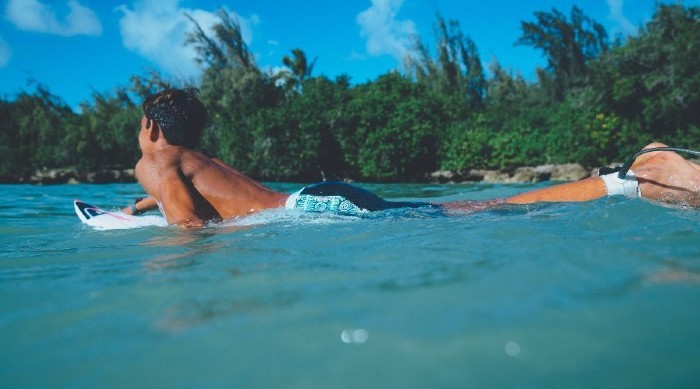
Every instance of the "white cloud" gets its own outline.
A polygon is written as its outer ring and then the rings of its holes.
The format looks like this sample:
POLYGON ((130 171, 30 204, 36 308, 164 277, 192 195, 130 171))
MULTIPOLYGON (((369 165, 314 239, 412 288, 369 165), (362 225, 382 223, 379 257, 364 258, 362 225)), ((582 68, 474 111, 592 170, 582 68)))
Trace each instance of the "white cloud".
MULTIPOLYGON (((179 0, 143 0, 135 3, 133 10, 124 5, 117 8, 123 15, 120 21, 120 28, 124 46, 128 49, 137 53, 160 66, 163 70, 172 74, 185 77, 197 76, 199 72, 194 61, 196 54, 192 45, 184 46, 186 36, 194 27, 191 21, 185 17, 185 12, 192 17, 209 36, 214 35, 210 28, 220 20, 214 12, 210 12, 198 9, 179 8, 179 0)), ((244 41, 250 46, 252 40, 252 32, 251 21, 231 13, 232 18, 240 23, 244 41)), ((259 22, 259 18, 255 17, 255 23, 259 22)))
POLYGON ((412 44, 412 38, 417 35, 415 24, 412 20, 396 20, 397 13, 403 3, 403 0, 372 0, 372 6, 358 14, 356 20, 361 28, 360 35, 366 39, 366 49, 368 54, 373 56, 390 55, 401 63, 409 52, 412 44))
POLYGON ((0 37, 0 68, 2 68, 7 65, 12 55, 11 49, 10 48, 8 44, 0 37))
POLYGON ((632 35, 636 35, 638 32, 638 28, 626 18, 624 14, 622 9, 624 0, 607 0, 608 5, 610 10, 609 18, 617 23, 617 27, 621 29, 624 34, 629 36, 632 35))
POLYGON ((358 51, 353 50, 349 56, 347 58, 348 60, 355 61, 359 61, 366 60, 368 56, 366 55, 368 54, 360 53, 356 52, 358 51))
POLYGON ((18 28, 24 30, 66 36, 82 35, 97 36, 101 35, 102 31, 102 27, 100 22, 93 11, 74 0, 67 1, 68 12, 62 21, 56 16, 55 5, 47 5, 37 0, 8 0, 6 7, 6 16, 8 20, 18 28))

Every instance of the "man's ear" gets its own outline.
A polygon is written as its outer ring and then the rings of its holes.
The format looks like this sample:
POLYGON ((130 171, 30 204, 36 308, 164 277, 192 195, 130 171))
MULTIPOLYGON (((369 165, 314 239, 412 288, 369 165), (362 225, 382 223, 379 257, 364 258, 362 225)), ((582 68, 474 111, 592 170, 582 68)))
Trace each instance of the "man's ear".
POLYGON ((150 129, 149 130, 149 137, 152 142, 156 142, 158 139, 160 135, 160 129, 158 125, 155 121, 151 119, 147 119, 146 128, 150 129))

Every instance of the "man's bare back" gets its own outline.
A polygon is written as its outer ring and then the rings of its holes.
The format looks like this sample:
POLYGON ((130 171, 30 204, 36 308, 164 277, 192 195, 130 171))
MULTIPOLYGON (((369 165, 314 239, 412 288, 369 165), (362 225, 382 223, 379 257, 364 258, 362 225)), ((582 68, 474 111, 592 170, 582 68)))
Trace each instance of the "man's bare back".
POLYGON ((188 226, 200 226, 206 222, 231 218, 282 205, 288 196, 271 190, 263 186, 234 170, 196 152, 177 146, 172 146, 144 155, 136 166, 137 178, 148 194, 154 197, 161 207, 169 224, 184 224, 188 226))

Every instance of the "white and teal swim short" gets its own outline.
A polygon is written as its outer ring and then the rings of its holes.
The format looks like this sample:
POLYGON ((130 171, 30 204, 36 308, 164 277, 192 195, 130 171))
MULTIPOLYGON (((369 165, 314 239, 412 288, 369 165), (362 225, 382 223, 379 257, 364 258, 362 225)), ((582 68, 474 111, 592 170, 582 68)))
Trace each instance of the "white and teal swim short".
POLYGON ((341 182, 322 182, 304 188, 290 195, 285 204, 285 208, 314 212, 330 212, 347 215, 361 216, 373 211, 402 208, 440 207, 436 204, 417 202, 406 202, 388 201, 364 189, 341 182))

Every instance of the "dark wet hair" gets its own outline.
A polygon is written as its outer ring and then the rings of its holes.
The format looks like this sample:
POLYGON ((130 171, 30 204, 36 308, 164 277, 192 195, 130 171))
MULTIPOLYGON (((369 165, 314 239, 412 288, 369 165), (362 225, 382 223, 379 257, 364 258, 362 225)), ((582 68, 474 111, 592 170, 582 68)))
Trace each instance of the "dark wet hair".
POLYGON ((194 88, 186 89, 168 89, 147 97, 143 104, 143 111, 146 118, 156 122, 166 140, 171 144, 191 148, 195 148, 199 143, 204 126, 207 120, 207 110, 198 98, 198 90, 194 88))

